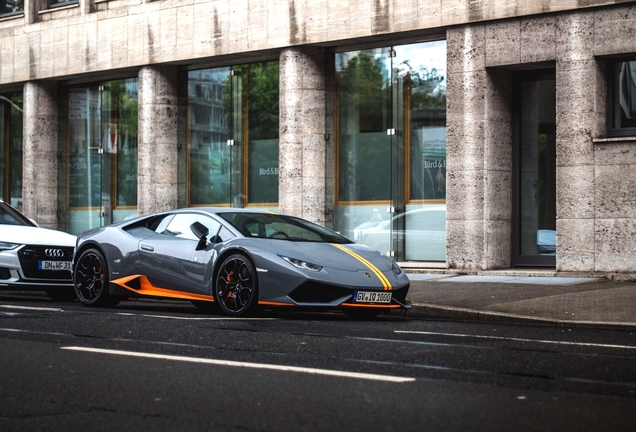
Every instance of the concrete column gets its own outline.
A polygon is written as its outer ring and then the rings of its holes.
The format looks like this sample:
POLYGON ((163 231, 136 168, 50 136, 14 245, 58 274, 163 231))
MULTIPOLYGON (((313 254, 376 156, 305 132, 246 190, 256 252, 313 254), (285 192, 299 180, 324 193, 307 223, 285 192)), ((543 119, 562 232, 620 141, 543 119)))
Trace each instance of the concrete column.
MULTIPOLYGON (((587 271, 594 270, 595 262, 594 250, 595 240, 595 195, 590 192, 595 190, 595 166, 594 144, 592 138, 597 119, 594 96, 600 90, 596 84, 596 62, 591 47, 594 43, 594 13, 581 12, 576 14, 566 14, 558 17, 557 22, 558 58, 556 66, 557 132, 556 136, 557 156, 557 271, 587 271)), ((612 173, 613 178, 624 178, 618 173, 612 173)))
POLYGON ((511 253, 511 177, 512 163, 511 102, 512 74, 502 69, 486 69, 486 28, 482 25, 473 25, 447 31, 447 225, 447 266, 452 269, 473 270, 484 270, 510 267, 511 253))
POLYGON ((178 76, 178 68, 173 66, 148 66, 140 68, 139 75, 139 91, 138 182, 138 209, 139 215, 174 209, 178 207, 178 191, 179 187, 178 176, 179 119, 178 76))
POLYGON ((327 142, 331 140, 331 129, 327 130, 327 102, 325 52, 323 48, 293 47, 282 51, 280 57, 280 123, 279 166, 279 208, 281 212, 305 218, 318 224, 325 225, 326 219, 326 184, 327 180, 326 157, 328 151, 327 142))
POLYGON ((58 86, 56 82, 39 81, 41 82, 28 82, 24 85, 23 118, 23 211, 27 216, 36 220, 41 227, 58 229, 58 97, 58 86))

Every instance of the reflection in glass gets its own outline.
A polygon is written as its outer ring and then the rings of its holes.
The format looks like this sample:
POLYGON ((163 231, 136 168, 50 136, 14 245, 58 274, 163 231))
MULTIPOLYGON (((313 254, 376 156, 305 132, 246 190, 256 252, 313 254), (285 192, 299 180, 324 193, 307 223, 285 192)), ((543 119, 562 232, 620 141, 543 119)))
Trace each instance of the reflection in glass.
POLYGON ((24 0, 0 0, 0 15, 6 15, 24 13, 24 0))
POLYGON ((615 62, 614 77, 614 92, 613 97, 614 105, 612 123, 613 129, 636 128, 636 61, 615 62))
POLYGON ((69 232, 76 233, 91 228, 123 220, 137 215, 138 84, 137 79, 114 80, 106 83, 101 91, 98 86, 72 88, 69 92, 68 210, 69 232))
POLYGON ((519 254, 524 256, 543 255, 555 255, 556 249, 556 135, 555 114, 556 98, 554 80, 524 81, 521 85, 520 142, 520 244, 519 254))
POLYGON ((338 127, 337 204, 335 214, 336 230, 353 240, 367 245, 383 253, 391 253, 397 260, 431 261, 444 261, 446 245, 445 215, 446 181, 446 41, 432 42, 394 47, 395 56, 390 56, 390 48, 336 54, 338 127), (387 213, 389 208, 394 208, 396 213, 387 213))
POLYGON ((188 93, 189 97, 188 198, 189 205, 213 205, 242 207, 253 205, 275 209, 278 201, 279 66, 277 61, 253 64, 193 71, 189 72, 188 93))
POLYGON ((0 96, 0 199, 19 209, 22 207, 22 159, 23 149, 22 138, 23 108, 22 110, 23 101, 21 93, 14 93, 0 96))

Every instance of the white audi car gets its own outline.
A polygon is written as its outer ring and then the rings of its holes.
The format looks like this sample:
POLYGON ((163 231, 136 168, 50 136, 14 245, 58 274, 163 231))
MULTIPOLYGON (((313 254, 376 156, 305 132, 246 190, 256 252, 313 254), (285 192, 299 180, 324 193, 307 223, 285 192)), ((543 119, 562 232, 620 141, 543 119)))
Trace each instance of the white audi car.
POLYGON ((52 300, 67 301, 75 299, 71 273, 71 263, 76 240, 76 236, 59 231, 42 228, 8 204, 0 200, 0 290, 7 289, 16 290, 44 290, 52 300))

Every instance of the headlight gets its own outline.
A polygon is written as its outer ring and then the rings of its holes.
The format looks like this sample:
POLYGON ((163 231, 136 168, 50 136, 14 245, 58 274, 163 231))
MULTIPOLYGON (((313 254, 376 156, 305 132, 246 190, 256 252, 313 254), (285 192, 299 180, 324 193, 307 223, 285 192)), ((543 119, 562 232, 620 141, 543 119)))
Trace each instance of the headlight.
POLYGON ((4 242, 0 241, 0 251, 7 250, 11 250, 16 248, 20 245, 19 244, 4 242))
POLYGON ((280 257, 294 266, 301 269, 306 270, 316 271, 320 271, 323 267, 315 264, 289 257, 279 255, 280 257))

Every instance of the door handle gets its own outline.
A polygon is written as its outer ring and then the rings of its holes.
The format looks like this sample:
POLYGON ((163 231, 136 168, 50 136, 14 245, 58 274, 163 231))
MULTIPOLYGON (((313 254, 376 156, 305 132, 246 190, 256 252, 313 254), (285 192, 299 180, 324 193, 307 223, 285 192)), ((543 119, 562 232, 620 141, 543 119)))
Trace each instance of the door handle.
POLYGON ((154 251, 154 249, 153 247, 148 245, 143 245, 142 243, 141 248, 142 250, 152 252, 154 251))

